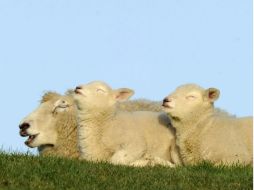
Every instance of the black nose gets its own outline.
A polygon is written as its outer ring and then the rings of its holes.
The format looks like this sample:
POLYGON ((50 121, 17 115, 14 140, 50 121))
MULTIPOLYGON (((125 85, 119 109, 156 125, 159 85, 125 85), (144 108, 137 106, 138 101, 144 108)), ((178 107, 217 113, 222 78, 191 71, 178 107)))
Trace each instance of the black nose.
POLYGON ((27 129, 31 126, 30 125, 29 123, 21 123, 23 124, 19 125, 19 128, 23 130, 27 129))
POLYGON ((76 89, 77 90, 81 90, 83 88, 81 86, 77 86, 76 89))
POLYGON ((163 103, 166 103, 171 101, 167 98, 164 98, 163 101, 163 103))

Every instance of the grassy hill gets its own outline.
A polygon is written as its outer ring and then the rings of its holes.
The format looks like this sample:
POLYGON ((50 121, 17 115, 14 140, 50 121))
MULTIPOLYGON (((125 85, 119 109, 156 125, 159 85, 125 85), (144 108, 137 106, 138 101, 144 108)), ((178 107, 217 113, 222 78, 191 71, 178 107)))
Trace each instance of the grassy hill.
POLYGON ((253 175, 252 166, 247 166, 243 167, 239 166, 227 167, 214 167, 210 164, 206 163, 197 166, 179 167, 175 168, 155 167, 136 168, 119 166, 115 166, 105 163, 91 163, 84 161, 72 160, 49 157, 41 157, 29 155, 13 154, 0 153, 0 190, 11 189, 9 190, 50 189, 57 189, 62 190, 66 189, 81 190, 87 189, 91 190, 96 189, 111 190, 115 189, 120 190, 124 189, 129 190, 137 189, 138 190, 146 189, 157 190, 164 190, 168 189, 177 190, 185 189, 196 190, 194 189, 211 190, 219 189, 226 190, 243 190, 252 189, 253 181, 252 182, 253 175))

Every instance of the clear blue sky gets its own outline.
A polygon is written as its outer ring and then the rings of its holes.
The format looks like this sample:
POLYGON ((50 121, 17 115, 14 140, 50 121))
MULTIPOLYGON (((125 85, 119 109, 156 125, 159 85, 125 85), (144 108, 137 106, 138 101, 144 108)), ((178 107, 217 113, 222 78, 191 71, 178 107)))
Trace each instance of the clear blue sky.
POLYGON ((36 0, 0 0, 0 57, 1 121, 0 146, 5 150, 14 150, 25 151, 29 149, 22 143, 26 140, 18 135, 18 125, 21 119, 37 107, 42 94, 47 90, 52 90, 62 93, 69 88, 73 88, 77 85, 95 80, 104 80, 114 88, 127 87, 134 89, 136 93, 133 98, 146 98, 154 100, 161 100, 178 86, 185 83, 196 83, 204 87, 218 87, 221 91, 221 97, 215 105, 239 116, 252 115, 252 85, 252 0, 158 0, 154 1, 148 0, 109 1, 101 0, 36 0))

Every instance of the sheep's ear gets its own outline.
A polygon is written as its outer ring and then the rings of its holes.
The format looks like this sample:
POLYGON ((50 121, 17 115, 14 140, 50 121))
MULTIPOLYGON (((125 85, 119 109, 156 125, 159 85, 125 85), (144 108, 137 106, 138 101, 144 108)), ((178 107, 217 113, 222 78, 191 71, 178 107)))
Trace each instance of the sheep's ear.
POLYGON ((220 95, 220 91, 218 89, 214 88, 210 88, 206 90, 205 91, 205 97, 209 102, 213 102, 217 100, 218 99, 220 95))
POLYGON ((130 89, 126 88, 119 88, 121 89, 114 90, 115 99, 118 101, 124 101, 129 99, 134 93, 134 91, 130 89))
POLYGON ((42 103, 52 100, 54 98, 56 98, 60 96, 60 94, 57 94, 59 93, 48 91, 50 92, 46 92, 43 96, 41 100, 41 104, 42 103))
POLYGON ((52 112, 54 114, 56 114, 60 112, 64 112, 68 110, 70 106, 69 102, 66 100, 62 99, 58 99, 54 104, 52 112))

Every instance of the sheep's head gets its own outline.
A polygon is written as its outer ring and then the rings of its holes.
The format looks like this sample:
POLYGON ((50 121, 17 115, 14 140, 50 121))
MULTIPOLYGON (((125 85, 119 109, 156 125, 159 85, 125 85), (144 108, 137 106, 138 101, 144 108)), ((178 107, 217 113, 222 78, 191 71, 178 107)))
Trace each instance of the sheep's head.
POLYGON ((187 84, 177 88, 177 89, 163 100, 163 105, 165 109, 164 109, 172 118, 181 119, 179 120, 185 119, 189 119, 192 117, 197 117, 201 114, 212 108, 213 108, 213 104, 219 97, 220 93, 218 89, 212 88, 205 89, 197 85, 193 84, 187 84))
POLYGON ((56 144, 57 138, 57 131, 56 126, 57 118, 62 114, 69 111, 73 105, 73 101, 70 97, 66 96, 62 96, 53 92, 49 92, 44 95, 38 108, 22 120, 19 126, 20 130, 20 135, 24 137, 28 135, 28 139, 25 142, 26 145, 32 148, 46 145, 51 146, 56 144))
POLYGON ((134 93, 134 91, 130 89, 124 88, 122 88, 114 90, 105 83, 103 82, 98 81, 94 81, 85 85, 81 85, 77 87, 76 86, 74 98, 76 100, 78 108, 83 110, 86 109, 100 109, 107 108, 113 106, 118 102, 120 101, 124 101, 130 98, 134 93))

